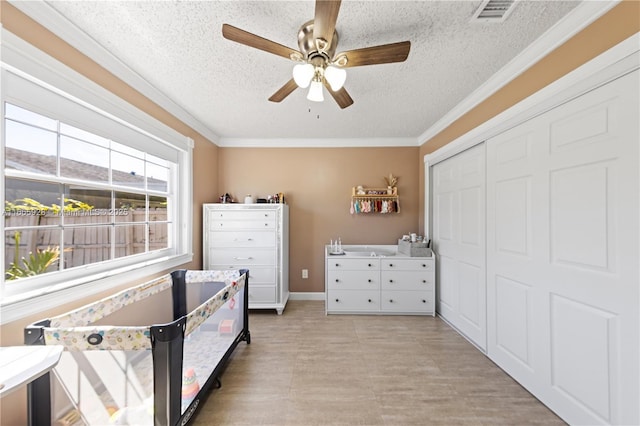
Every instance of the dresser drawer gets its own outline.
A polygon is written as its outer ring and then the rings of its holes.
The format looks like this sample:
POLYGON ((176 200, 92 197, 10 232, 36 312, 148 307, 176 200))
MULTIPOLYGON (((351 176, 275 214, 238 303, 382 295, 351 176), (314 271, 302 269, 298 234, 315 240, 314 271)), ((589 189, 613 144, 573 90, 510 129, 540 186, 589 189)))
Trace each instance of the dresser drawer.
POLYGON ((379 276, 379 272, 375 270, 360 271, 348 270, 329 270, 327 276, 327 287, 332 290, 334 289, 371 290, 376 290, 380 288, 379 276))
POLYGON ((276 303, 276 286, 263 286, 255 287, 250 284, 248 289, 249 297, 249 304, 260 303, 276 303))
POLYGON ((434 270, 434 261, 432 258, 426 259, 418 259, 396 258, 384 258, 381 262, 381 270, 415 270, 430 271, 434 270))
POLYGON ((337 290, 332 292, 327 298, 327 310, 332 311, 376 311, 380 309, 380 295, 379 291, 337 290))
POLYGON ((327 266, 328 270, 358 270, 363 271, 367 270, 378 271, 380 266, 380 260, 377 258, 366 259, 356 258, 345 258, 345 256, 333 256, 327 259, 327 266))
POLYGON ((208 245, 213 248, 222 247, 234 248, 237 247, 276 247, 277 234, 272 231, 257 231, 210 231, 208 245))
POLYGON ((213 221, 264 221, 276 222, 277 212, 273 210, 248 210, 228 211, 219 210, 215 211, 209 211, 208 220, 213 221))
POLYGON ((212 264, 220 264, 238 268, 243 267, 250 269, 252 265, 276 265, 276 252, 274 249, 262 248, 231 248, 227 249, 219 248, 214 248, 209 250, 209 258, 212 264))
MULTIPOLYGON (((273 266, 266 267, 260 266, 252 266, 248 268, 249 270, 249 282, 250 287, 256 284, 267 284, 274 285, 276 282, 276 268, 273 266)), ((214 264, 208 269, 216 270, 239 269, 237 266, 214 264)))
POLYGON ((260 219, 243 221, 241 220, 222 220, 216 219, 211 221, 209 225, 211 230, 215 231, 220 230, 236 230, 253 229, 276 230, 276 221, 274 217, 273 219, 260 219))
POLYGON ((431 294, 427 294, 426 292, 410 291, 381 291, 381 310, 387 312, 398 312, 407 313, 414 312, 418 313, 434 311, 434 300, 432 300, 431 294))
POLYGON ((420 272, 401 270, 396 270, 392 271, 381 271, 381 288, 384 290, 410 290, 431 291, 434 285, 433 278, 433 274, 430 272, 420 272))

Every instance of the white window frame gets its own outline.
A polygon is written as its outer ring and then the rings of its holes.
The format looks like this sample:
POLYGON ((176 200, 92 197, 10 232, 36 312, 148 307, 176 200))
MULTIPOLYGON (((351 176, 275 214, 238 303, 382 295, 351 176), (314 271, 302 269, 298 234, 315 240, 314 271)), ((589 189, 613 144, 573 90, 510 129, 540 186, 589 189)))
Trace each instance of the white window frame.
MULTIPOLYGON (((51 92, 73 101, 116 122, 144 135, 165 148, 175 151, 177 159, 176 187, 172 189, 172 201, 176 208, 170 211, 173 233, 170 237, 171 247, 167 249, 75 268, 25 279, 23 292, 17 293, 5 290, 4 273, 0 282, 0 325, 45 311, 49 308, 67 303, 134 282, 192 261, 192 217, 192 160, 193 140, 179 133, 90 80, 4 29, 0 29, 0 62, 0 101, 2 106, 6 101, 24 107, 30 101, 34 111, 42 113, 43 109, 28 98, 22 99, 7 95, 6 84, 10 73, 51 92)), ((0 121, 0 132, 2 138, 0 161, 4 169, 4 116, 0 121)), ((0 192, 4 201, 4 172, 0 177, 0 192)), ((3 243, 0 253, 2 260, 5 255, 5 248, 3 243)), ((4 219, 1 230, 4 237, 4 219)))

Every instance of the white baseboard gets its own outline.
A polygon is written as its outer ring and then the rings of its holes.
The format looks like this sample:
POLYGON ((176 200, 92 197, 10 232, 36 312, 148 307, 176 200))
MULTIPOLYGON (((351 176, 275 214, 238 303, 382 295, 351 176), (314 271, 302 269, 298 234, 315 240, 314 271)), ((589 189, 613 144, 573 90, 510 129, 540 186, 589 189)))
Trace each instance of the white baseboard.
POLYGON ((325 292, 290 292, 289 296, 289 300, 310 300, 325 301, 325 292))

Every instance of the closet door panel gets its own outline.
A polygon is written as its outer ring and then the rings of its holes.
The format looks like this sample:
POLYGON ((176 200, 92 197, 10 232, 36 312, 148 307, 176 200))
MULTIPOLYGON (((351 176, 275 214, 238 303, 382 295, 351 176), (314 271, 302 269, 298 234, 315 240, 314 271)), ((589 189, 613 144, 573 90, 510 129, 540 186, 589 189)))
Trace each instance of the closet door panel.
POLYGON ((615 165, 607 161, 593 164, 570 167, 550 172, 550 185, 551 247, 551 263, 578 269, 597 270, 605 272, 615 272, 616 257, 612 229, 615 225, 615 215, 613 210, 615 203, 615 183, 617 179, 615 165))
POLYGON ((629 235, 635 221, 637 236, 638 164, 638 111, 639 76, 637 71, 591 92, 549 113, 549 158, 548 165, 550 234, 548 275, 550 283, 551 361, 553 396, 571 415, 569 421, 636 424, 640 422, 637 402, 640 398, 638 376, 638 275, 631 272, 632 265, 637 265, 638 242, 629 235), (635 395, 635 405, 624 408, 618 402, 627 395, 635 395), (633 376, 634 385, 630 387, 629 374, 634 367, 636 372, 633 376), (636 256, 634 261, 627 255, 635 252, 636 256), (626 357, 635 353, 635 360, 626 357), (581 360, 575 361, 579 350, 581 360), (633 220, 628 212, 635 211, 633 220))
POLYGON ((483 318, 485 311, 481 305, 484 303, 485 297, 484 279, 481 275, 483 272, 481 267, 463 262, 458 262, 459 290, 459 311, 461 320, 465 321, 468 327, 474 329, 479 333, 484 324, 483 318))
POLYGON ((524 260, 531 258, 532 223, 531 212, 531 176, 520 176, 500 181, 495 183, 495 197, 496 209, 495 213, 496 243, 496 249, 505 255, 516 256, 524 260))
POLYGON ((437 304, 440 315, 482 349, 486 348, 486 289, 485 266, 485 160, 484 145, 479 145, 432 166, 433 198, 433 244, 438 257, 438 279, 437 304))
POLYGON ((534 284, 542 261, 533 255, 534 238, 545 238, 532 232, 541 225, 534 213, 534 182, 536 154, 533 147, 545 137, 541 132, 536 130, 536 124, 529 122, 487 141, 487 289, 488 351, 492 359, 499 361, 505 370, 516 373, 520 382, 529 388, 539 388, 535 377, 547 376, 547 371, 533 350, 544 338, 545 320, 534 313, 535 300, 541 296, 534 284))
POLYGON ((520 364, 520 367, 532 371, 532 343, 531 338, 534 319, 532 312, 531 295, 531 286, 502 276, 497 276, 495 280, 495 310, 494 314, 496 318, 495 341, 495 346, 503 355, 511 358, 511 362, 520 364))
POLYGON ((454 321, 458 310, 458 290, 457 265, 455 257, 450 256, 449 253, 455 254, 456 247, 454 231, 455 215, 457 209, 455 192, 451 191, 454 167, 448 164, 443 164, 439 167, 434 168, 434 179, 436 187, 440 188, 441 192, 436 194, 434 198, 434 229, 433 244, 438 254, 437 261, 438 278, 437 283, 437 309, 441 316, 449 321, 454 321))
POLYGON ((488 355, 500 366, 567 421, 573 424, 640 424, 639 316, 640 289, 638 265, 638 201, 639 195, 638 158, 639 74, 637 70, 589 92, 487 141, 487 231, 488 355))
POLYGON ((454 320, 455 316, 458 311, 458 276, 457 263, 455 259, 445 255, 439 255, 438 258, 439 265, 437 267, 438 274, 437 279, 438 284, 437 289, 438 311, 442 317, 450 321, 454 320))
POLYGON ((556 392, 569 399, 586 411, 592 411, 596 416, 608 423, 612 420, 610 377, 610 370, 617 367, 616 362, 610 358, 619 355, 611 349, 620 345, 616 332, 618 328, 617 317, 606 311, 560 296, 552 295, 551 300, 552 333, 551 338, 551 361, 552 367, 551 384, 556 392))

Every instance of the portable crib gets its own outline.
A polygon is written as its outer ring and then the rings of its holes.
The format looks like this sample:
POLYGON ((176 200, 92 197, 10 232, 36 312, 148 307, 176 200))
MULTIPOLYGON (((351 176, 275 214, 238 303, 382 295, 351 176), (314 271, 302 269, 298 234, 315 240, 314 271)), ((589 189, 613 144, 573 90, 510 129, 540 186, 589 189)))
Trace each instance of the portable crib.
POLYGON ((62 426, 124 424, 147 425, 187 425, 207 391, 213 386, 220 387, 219 376, 236 346, 242 341, 250 342, 248 323, 248 270, 201 271, 179 270, 62 315, 35 323, 25 328, 25 344, 63 345, 65 349, 59 362, 50 375, 43 376, 28 385, 29 417, 31 425, 58 425, 62 426))

